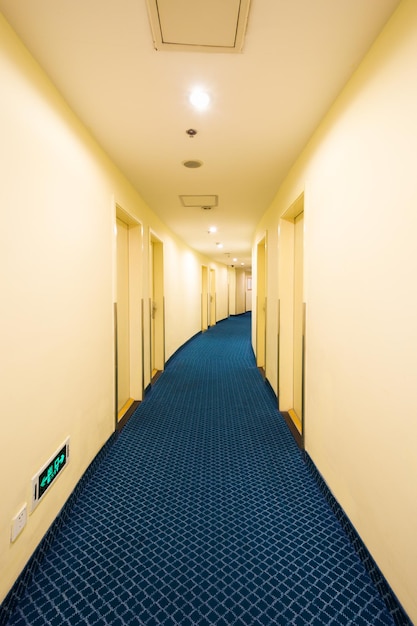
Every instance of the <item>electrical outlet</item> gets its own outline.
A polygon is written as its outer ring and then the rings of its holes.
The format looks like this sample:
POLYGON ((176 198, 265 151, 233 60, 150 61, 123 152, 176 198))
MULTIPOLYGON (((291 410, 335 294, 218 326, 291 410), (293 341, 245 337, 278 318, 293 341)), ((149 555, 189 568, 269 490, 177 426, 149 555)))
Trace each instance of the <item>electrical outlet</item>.
POLYGON ((21 509, 13 519, 12 521, 11 534, 11 542, 14 542, 25 526, 27 521, 27 507, 26 502, 21 509))

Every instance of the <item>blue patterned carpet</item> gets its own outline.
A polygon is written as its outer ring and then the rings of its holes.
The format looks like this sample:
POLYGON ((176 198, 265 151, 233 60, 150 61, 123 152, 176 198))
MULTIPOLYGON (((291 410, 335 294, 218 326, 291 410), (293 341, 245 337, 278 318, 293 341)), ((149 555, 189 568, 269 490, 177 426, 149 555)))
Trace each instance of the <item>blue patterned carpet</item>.
POLYGON ((250 315, 226 320, 188 343, 173 358, 82 491, 24 596, 8 623, 12 626, 70 625, 111 626, 155 625, 210 626, 252 625, 373 626, 395 624, 362 565, 312 477, 256 367, 250 344, 250 315))

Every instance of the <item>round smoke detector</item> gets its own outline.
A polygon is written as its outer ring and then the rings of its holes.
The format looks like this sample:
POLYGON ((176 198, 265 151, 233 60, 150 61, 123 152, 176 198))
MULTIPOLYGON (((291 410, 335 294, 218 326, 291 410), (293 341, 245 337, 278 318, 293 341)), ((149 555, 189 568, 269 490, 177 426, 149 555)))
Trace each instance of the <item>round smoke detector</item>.
POLYGON ((192 169, 201 167, 203 165, 202 161, 196 160, 186 160, 188 161, 184 161, 183 164, 185 167, 190 168, 192 169))

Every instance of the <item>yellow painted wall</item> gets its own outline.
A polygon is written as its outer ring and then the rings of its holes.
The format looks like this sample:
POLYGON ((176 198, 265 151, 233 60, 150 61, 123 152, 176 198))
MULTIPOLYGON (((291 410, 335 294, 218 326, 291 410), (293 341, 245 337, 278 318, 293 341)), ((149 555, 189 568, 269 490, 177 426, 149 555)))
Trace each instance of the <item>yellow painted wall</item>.
MULTIPOLYGON (((149 329, 149 231, 156 233, 164 246, 166 317, 166 359, 201 328, 201 265, 210 263, 189 249, 158 220, 79 122, 0 15, 0 152, 1 174, 0 197, 1 222, 0 237, 0 263, 2 269, 0 343, 2 425, 0 441, 0 584, 0 602, 4 597, 87 467, 114 430, 114 341, 113 304, 116 292, 115 225, 117 205, 139 222, 137 244, 132 256, 141 266, 141 275, 135 287, 135 307, 140 317, 140 301, 145 300, 143 327, 149 329), (30 516, 26 527, 14 543, 10 543, 11 520, 25 502, 30 507, 32 478, 68 435, 71 441, 71 461, 30 516)), ((217 265, 218 311, 223 316, 227 309, 226 266, 217 265)), ((149 364, 149 333, 144 334, 144 363, 149 364)), ((140 356, 135 353, 135 369, 141 370, 140 356)), ((140 338, 140 318, 132 322, 140 338)), ((149 370, 146 366, 144 385, 149 385, 149 370)))
MULTIPOLYGON (((307 451, 359 533, 412 620, 417 621, 417 453, 417 359, 417 256, 415 243, 417 230, 417 79, 417 2, 404 0, 294 166, 262 220, 254 239, 254 259, 257 240, 268 231, 268 307, 275 307, 285 283, 285 268, 279 266, 280 217, 304 191, 305 195, 304 286, 307 305, 307 344, 305 430, 307 451)), ((275 338, 277 331, 276 317, 268 310, 266 375, 277 391, 275 338)))

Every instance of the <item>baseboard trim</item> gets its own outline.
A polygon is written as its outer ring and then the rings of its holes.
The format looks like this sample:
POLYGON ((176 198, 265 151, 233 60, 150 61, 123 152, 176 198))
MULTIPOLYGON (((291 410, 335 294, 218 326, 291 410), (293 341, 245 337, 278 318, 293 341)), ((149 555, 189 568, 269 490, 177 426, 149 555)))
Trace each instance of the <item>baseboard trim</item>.
POLYGON ((291 418, 289 412, 281 411, 280 412, 296 443, 299 449, 302 450, 304 449, 302 436, 291 418))
POLYGON ((289 412, 284 411, 280 411, 278 405, 279 404, 277 396, 272 386, 267 378, 265 378, 265 383, 268 390, 271 396, 276 403, 280 414, 283 418, 299 449, 302 450, 304 449, 304 444, 302 435, 297 428, 290 416, 289 412))
POLYGON ((133 400, 130 404, 128 409, 123 413, 121 418, 117 423, 117 432, 120 432, 134 413, 140 404, 141 402, 138 400, 133 400))
POLYGON ((307 467, 315 480, 316 483, 342 527, 354 549, 358 555, 397 626, 413 626, 413 624, 373 558, 348 517, 333 495, 314 463, 306 451, 303 451, 303 457, 307 467))
MULTIPOLYGON (((165 363, 166 367, 184 348, 186 346, 191 342, 197 337, 202 334, 203 331, 200 330, 192 336, 177 348, 175 351, 168 359, 165 363)), ((209 328, 208 329, 203 332, 208 332, 209 328)))

